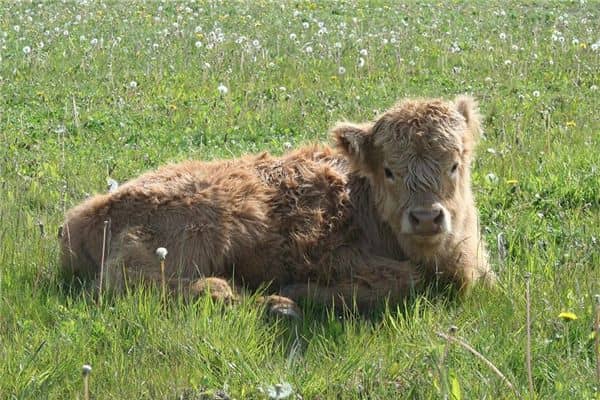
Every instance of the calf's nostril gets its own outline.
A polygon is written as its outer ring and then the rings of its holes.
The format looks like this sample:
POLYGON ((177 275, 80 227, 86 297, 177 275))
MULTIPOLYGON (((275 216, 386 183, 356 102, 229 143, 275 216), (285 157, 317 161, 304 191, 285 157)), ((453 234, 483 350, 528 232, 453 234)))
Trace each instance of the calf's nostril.
POLYGON ((417 225, 419 224, 419 220, 412 211, 410 212, 409 213, 409 220, 412 225, 417 225))
POLYGON ((438 225, 441 225, 444 219, 444 215, 442 211, 440 210, 439 209, 438 214, 433 220, 434 223, 438 225))

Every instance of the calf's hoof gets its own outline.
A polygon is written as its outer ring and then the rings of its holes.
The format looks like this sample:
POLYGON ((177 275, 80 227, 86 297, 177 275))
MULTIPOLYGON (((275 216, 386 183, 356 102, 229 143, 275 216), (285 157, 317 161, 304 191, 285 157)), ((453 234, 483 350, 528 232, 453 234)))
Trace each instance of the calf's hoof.
POLYGON ((223 279, 214 277, 204 277, 206 278, 201 278, 191 283, 189 290, 190 290, 190 297, 195 298, 208 295, 215 301, 221 301, 226 304, 233 304, 237 299, 231 287, 227 281, 223 279))
POLYGON ((302 311, 294 301, 286 297, 281 296, 277 295, 271 295, 269 296, 262 297, 259 299, 259 303, 264 304, 266 308, 267 312, 270 316, 279 317, 295 320, 302 320, 302 311))

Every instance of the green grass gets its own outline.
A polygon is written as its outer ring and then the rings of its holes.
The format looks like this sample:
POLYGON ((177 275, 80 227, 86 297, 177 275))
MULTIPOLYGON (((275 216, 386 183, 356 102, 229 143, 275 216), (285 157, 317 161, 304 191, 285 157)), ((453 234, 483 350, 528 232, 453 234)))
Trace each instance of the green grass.
POLYGON ((441 398, 459 394, 463 398, 513 398, 503 382, 471 354, 453 346, 440 369, 445 343, 435 333, 456 324, 459 335, 495 364, 526 398, 529 394, 525 364, 525 272, 531 272, 533 378, 536 398, 597 398, 600 388, 596 376, 592 332, 594 295, 600 293, 600 36, 598 1, 492 2, 410 2, 405 6, 382 2, 290 2, 283 5, 266 2, 167 2, 159 12, 159 3, 99 4, 6 2, 0 8, 0 360, 0 399, 83 398, 81 366, 90 363, 92 398, 159 398, 182 399, 216 398, 224 392, 233 398, 266 398, 271 385, 288 382, 295 393, 289 398, 441 398), (191 158, 212 159, 266 150, 279 154, 288 146, 327 139, 327 129, 338 119, 366 120, 405 96, 453 96, 467 91, 480 99, 486 129, 474 168, 474 183, 486 239, 501 285, 494 291, 479 289, 461 302, 423 295, 399 310, 387 310, 369 317, 338 316, 309 307, 300 325, 266 319, 251 295, 229 310, 204 298, 193 304, 173 303, 164 308, 155 289, 138 290, 96 306, 89 291, 71 289, 60 280, 56 232, 65 210, 89 194, 105 191, 108 176, 121 182, 163 163, 191 158), (579 319, 565 322, 557 317, 561 311, 574 312, 579 319), (506 258, 499 257, 497 235, 505 237, 506 258), (219 83, 228 87, 228 94, 218 93, 219 83))

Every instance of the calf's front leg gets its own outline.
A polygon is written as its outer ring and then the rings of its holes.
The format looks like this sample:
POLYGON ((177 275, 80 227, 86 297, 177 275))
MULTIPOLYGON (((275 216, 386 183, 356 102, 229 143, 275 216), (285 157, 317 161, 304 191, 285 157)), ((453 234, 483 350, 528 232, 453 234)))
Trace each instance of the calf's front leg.
POLYGON ((421 284, 423 279, 416 266, 409 261, 400 261, 370 254, 364 251, 345 248, 333 254, 322 267, 323 276, 315 282, 304 282, 291 284, 282 288, 281 295, 296 301, 307 298, 325 305, 338 305, 351 307, 356 306, 360 312, 367 312, 386 301, 393 304, 400 302, 413 292, 417 286, 421 284))

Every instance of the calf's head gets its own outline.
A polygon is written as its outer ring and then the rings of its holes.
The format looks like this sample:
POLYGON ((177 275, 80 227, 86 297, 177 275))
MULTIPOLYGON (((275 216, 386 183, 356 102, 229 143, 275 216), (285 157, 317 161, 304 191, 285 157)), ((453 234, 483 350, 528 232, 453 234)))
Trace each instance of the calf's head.
POLYGON ((399 103, 378 117, 374 122, 361 124, 340 123, 332 129, 332 133, 337 146, 351 162, 358 173, 369 178, 372 186, 378 211, 382 218, 399 234, 419 242, 432 244, 439 243, 459 229, 468 209, 473 207, 470 188, 470 167, 473 151, 480 129, 479 115, 476 102, 468 96, 460 96, 449 103, 441 100, 407 100, 399 103))

